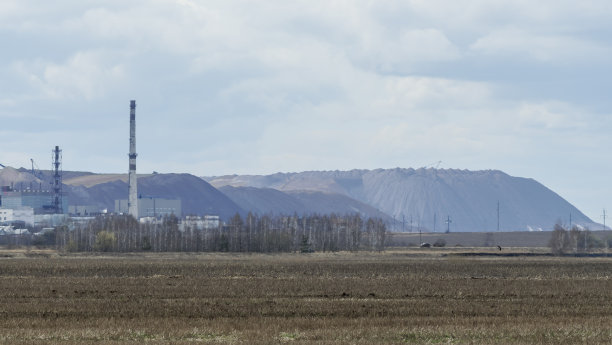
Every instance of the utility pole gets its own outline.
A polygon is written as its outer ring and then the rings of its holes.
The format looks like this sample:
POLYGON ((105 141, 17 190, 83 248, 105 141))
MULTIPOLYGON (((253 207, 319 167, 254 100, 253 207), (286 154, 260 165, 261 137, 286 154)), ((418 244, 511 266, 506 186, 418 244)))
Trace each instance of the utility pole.
POLYGON ((405 232, 405 218, 403 214, 402 215, 402 232, 405 232))
POLYGON ((570 212, 569 219, 569 228, 571 231, 572 227, 572 215, 570 212))
POLYGON ((446 233, 449 233, 450 231, 450 225, 452 221, 450 218, 450 216, 447 216, 446 225, 447 223, 447 228, 446 233))
POLYGON ((420 246, 423 242, 422 241, 422 233, 420 221, 420 216, 418 220, 418 224, 417 227, 418 225, 419 237, 419 244, 420 246))
POLYGON ((413 231, 413 222, 412 213, 410 216, 410 233, 414 232, 413 231))
POLYGON ((498 200, 497 202, 497 232, 501 231, 500 230, 500 204, 498 200))
POLYGON ((434 213, 434 217, 433 228, 433 232, 436 232, 436 223, 437 217, 436 213, 434 213))
MULTIPOLYGON (((606 211, 604 207, 603 212, 603 216, 602 214, 603 221, 603 225, 604 235, 605 233, 606 227, 605 222, 606 224, 606 211)), ((609 238, 605 240, 607 251, 609 252, 610 247, 609 246, 610 241, 609 238)))

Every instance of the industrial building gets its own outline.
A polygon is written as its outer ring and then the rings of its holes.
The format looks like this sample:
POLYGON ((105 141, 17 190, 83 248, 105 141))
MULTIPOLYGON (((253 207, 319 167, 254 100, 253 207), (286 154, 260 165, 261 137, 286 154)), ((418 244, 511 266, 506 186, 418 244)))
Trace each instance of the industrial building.
POLYGON ((68 199, 63 197, 62 186, 61 157, 61 151, 57 145, 52 151, 53 165, 51 186, 52 190, 46 190, 41 187, 48 184, 41 181, 44 177, 40 172, 35 171, 34 161, 31 158, 32 164, 32 176, 40 179, 35 183, 40 187, 35 190, 32 181, 29 182, 29 187, 24 188, 23 183, 19 183, 19 188, 15 188, 13 185, 0 187, 0 222, 21 222, 28 225, 57 225, 64 221, 66 217, 65 212, 68 206, 68 199))
POLYGON ((205 215, 204 217, 198 216, 189 216, 185 217, 179 226, 180 231, 184 231, 189 228, 193 230, 206 230, 215 229, 219 228, 220 222, 220 217, 216 215, 205 215))
POLYGON ((79 217, 94 216, 107 213, 107 211, 96 205, 68 205, 68 214, 73 217, 79 217))
MULTIPOLYGON (((8 186, 5 186, 0 189, 0 207, 7 209, 15 209, 23 207, 29 207, 33 209, 35 214, 49 214, 56 213, 56 207, 54 203, 55 192, 47 190, 33 190, 29 189, 23 190, 15 190, 8 186)), ((67 200, 64 198, 60 199, 62 209, 67 209, 67 200)))
POLYGON ((0 224, 9 224, 13 223, 17 221, 21 221, 27 224, 34 224, 35 221, 33 208, 29 207, 19 207, 15 208, 0 208, 0 224))
MULTIPOLYGON (((174 215, 180 218, 182 215, 182 204, 180 199, 169 199, 153 197, 139 197, 136 204, 138 208, 136 212, 141 217, 145 217, 160 218, 165 216, 174 215)), ((131 214, 129 210, 128 200, 124 199, 122 200, 115 200, 115 213, 131 214)))
POLYGON ((11 209, 4 209, 0 208, 0 223, 9 222, 13 220, 13 210, 11 209))
POLYGON ((0 208, 0 224, 13 224, 20 223, 24 226, 55 226, 63 223, 66 219, 67 215, 63 214, 55 214, 51 213, 43 214, 35 214, 34 209, 28 206, 21 206, 23 207, 7 208, 0 208))

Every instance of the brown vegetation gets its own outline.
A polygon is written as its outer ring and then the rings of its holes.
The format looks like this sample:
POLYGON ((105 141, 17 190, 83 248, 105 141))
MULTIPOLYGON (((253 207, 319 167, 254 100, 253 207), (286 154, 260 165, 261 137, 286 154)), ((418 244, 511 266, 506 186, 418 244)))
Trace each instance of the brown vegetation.
POLYGON ((561 224, 556 224, 550 238, 549 245, 553 254, 560 255, 570 253, 584 253, 602 249, 606 247, 607 238, 605 241, 596 236, 594 236, 592 232, 587 229, 580 230, 579 228, 575 226, 570 229, 572 230, 566 230, 561 224))
POLYGON ((54 255, 38 258, 30 252, 24 258, 0 258, 0 343, 21 344, 186 344, 196 342, 225 344, 269 344, 289 342, 295 344, 569 344, 581 343, 608 344, 612 336, 612 294, 611 259, 605 258, 524 258, 471 259, 453 256, 439 257, 445 250, 425 251, 379 253, 277 254, 134 254, 127 256, 54 255))
POLYGON ((386 238, 386 226, 380 218, 362 219, 359 215, 345 216, 334 215, 286 216, 260 216, 249 213, 244 221, 238 213, 227 224, 212 228, 200 228, 187 226, 181 232, 178 218, 173 216, 166 217, 159 223, 140 224, 131 216, 116 215, 100 216, 86 224, 77 224, 71 229, 67 226, 59 227, 53 231, 52 240, 58 250, 72 252, 141 252, 145 251, 164 252, 258 252, 269 253, 280 252, 347 251, 370 250, 380 251, 384 249, 386 238))

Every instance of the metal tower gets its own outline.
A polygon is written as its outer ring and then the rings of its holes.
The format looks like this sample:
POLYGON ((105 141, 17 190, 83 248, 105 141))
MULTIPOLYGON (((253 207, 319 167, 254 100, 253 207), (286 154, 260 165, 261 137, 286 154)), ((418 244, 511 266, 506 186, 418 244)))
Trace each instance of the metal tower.
POLYGON ((137 155, 136 150, 136 133, 135 112, 136 104, 135 100, 130 100, 130 138, 129 142, 130 146, 129 156, 128 197, 128 213, 138 220, 137 176, 136 173, 136 159, 137 155))
POLYGON ((53 154, 53 167, 54 171, 53 180, 53 212, 56 214, 63 214, 62 195, 62 176, 60 167, 61 165, 61 151, 57 145, 52 152, 53 154))

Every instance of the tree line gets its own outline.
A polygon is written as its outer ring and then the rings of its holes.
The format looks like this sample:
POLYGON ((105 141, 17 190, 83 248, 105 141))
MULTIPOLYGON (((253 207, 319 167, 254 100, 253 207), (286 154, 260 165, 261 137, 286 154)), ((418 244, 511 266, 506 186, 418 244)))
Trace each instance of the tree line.
POLYGON ((593 234, 587 229, 580 229, 576 226, 574 226, 569 230, 557 222, 554 227, 549 243, 552 253, 556 255, 571 254, 586 253, 591 251, 612 246, 612 238, 610 238, 603 240, 593 234))
POLYGON ((165 217, 159 222, 141 224, 129 215, 118 215, 100 216, 84 224, 75 224, 56 228, 53 234, 55 245, 58 250, 78 252, 139 252, 143 251, 162 252, 259 252, 263 253, 284 252, 303 252, 356 251, 361 250, 380 251, 384 249, 386 238, 386 226, 380 218, 363 219, 358 215, 332 215, 286 216, 257 215, 250 213, 244 218, 237 213, 226 223, 213 228, 202 228, 189 223, 181 224, 176 216, 165 217))

